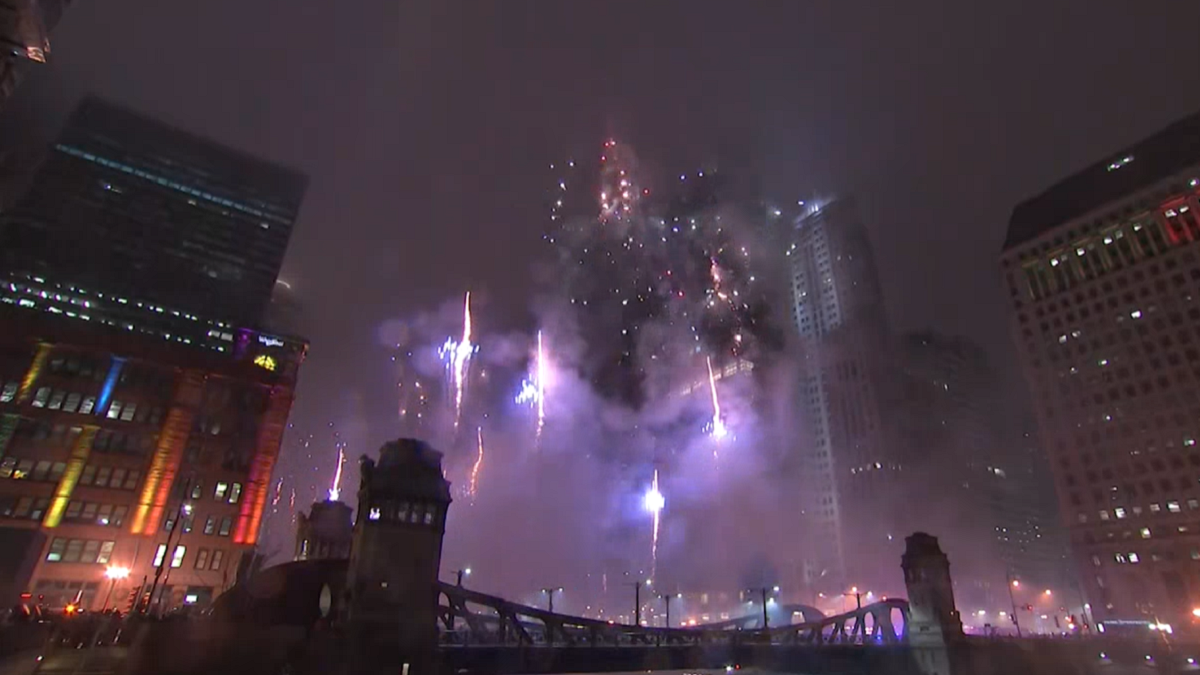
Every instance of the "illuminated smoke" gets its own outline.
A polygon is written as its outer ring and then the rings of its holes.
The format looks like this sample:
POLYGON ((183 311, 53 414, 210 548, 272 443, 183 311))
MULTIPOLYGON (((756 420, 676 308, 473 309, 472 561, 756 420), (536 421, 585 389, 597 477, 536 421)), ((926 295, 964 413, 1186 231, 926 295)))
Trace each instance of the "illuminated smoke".
POLYGON ((344 451, 344 444, 338 444, 338 456, 337 465, 331 487, 328 492, 329 501, 338 501, 340 496, 340 485, 342 477, 345 458, 344 451))
POLYGON ((724 438, 728 435, 728 430, 721 416, 721 410, 710 357, 706 357, 706 362, 712 403, 713 413, 709 433, 715 439, 720 440, 724 438))
POLYGON ((482 433, 482 427, 477 427, 477 456, 470 473, 470 477, 467 490, 467 494, 473 501, 478 491, 478 480, 483 464, 485 451, 482 433))
POLYGON ((477 352, 478 347, 471 342, 472 336, 472 322, 470 304, 470 291, 465 294, 463 317, 463 331, 461 340, 457 342, 448 336, 439 351, 439 355, 446 364, 446 368, 453 392, 454 426, 456 430, 459 426, 470 360, 473 354, 477 352))
POLYGON ((655 469, 651 486, 644 497, 644 507, 653 514, 653 523, 651 557, 652 565, 652 578, 657 566, 657 554, 659 535, 661 513, 665 505, 665 498, 659 488, 659 470, 655 469))

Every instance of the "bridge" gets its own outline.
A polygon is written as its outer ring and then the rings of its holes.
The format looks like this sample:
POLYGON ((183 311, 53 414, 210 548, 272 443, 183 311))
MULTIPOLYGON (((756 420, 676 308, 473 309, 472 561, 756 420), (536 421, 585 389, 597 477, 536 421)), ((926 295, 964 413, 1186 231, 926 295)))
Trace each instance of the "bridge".
POLYGON ((904 627, 908 623, 909 606, 906 600, 885 600, 839 615, 808 620, 821 612, 807 605, 791 605, 780 608, 785 614, 800 613, 806 621, 762 629, 760 617, 757 613, 716 623, 682 628, 638 626, 560 614, 445 583, 438 582, 440 634, 439 644, 444 648, 475 646, 610 646, 774 644, 833 645, 896 645, 905 641, 904 627))

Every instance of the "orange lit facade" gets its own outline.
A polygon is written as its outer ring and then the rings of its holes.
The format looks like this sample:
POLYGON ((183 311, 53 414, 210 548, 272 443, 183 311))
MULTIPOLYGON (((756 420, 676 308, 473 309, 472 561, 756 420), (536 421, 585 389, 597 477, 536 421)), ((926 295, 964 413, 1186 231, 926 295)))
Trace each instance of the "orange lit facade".
POLYGON ((229 327, 227 344, 219 351, 201 344, 183 345, 149 335, 14 307, 2 307, 0 315, 0 435, 0 527, 43 529, 45 544, 27 590, 52 609, 77 601, 84 609, 99 610, 106 604, 124 611, 139 588, 148 594, 157 577, 163 606, 204 605, 234 582, 239 561, 256 543, 300 365, 308 346, 302 341, 229 327), (105 572, 128 567, 128 577, 112 580, 105 572))

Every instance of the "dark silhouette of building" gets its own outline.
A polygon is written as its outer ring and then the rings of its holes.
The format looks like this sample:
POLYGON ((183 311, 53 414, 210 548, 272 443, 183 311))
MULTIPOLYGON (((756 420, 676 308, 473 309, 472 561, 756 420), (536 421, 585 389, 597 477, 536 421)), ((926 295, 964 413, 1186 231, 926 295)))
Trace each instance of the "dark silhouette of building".
POLYGON ((1073 552, 1096 618, 1154 619, 1174 623, 1192 620, 1192 609, 1200 606, 1200 585, 1194 570, 1200 555, 1200 530, 1194 522, 1200 511, 1200 338, 1200 114, 1195 114, 1103 159, 1018 205, 1012 213, 1000 265, 1013 310, 1013 333, 1033 398, 1041 446, 1049 455, 1061 512, 1070 529, 1073 552))
POLYGON ((1020 434, 1004 425, 1006 417, 998 393, 1001 384, 980 346, 963 337, 921 332, 899 336, 895 353, 901 391, 895 416, 905 473, 912 478, 904 487, 908 494, 904 527, 938 532, 947 550, 953 553, 959 573, 960 595, 967 605, 994 606, 1008 603, 1006 583, 1012 577, 1039 589, 1071 590, 1064 535, 1058 524, 1051 484, 1040 477, 1020 434))
POLYGON ((19 84, 24 66, 28 63, 46 63, 50 53, 49 34, 57 24, 70 0, 0 0, 0 109, 19 84))
POLYGON ((194 333, 192 323, 214 321, 258 328, 268 305, 308 180, 301 174, 246 155, 95 98, 87 98, 74 111, 26 193, 0 220, 0 267, 6 284, 54 285, 78 289, 120 304, 149 303, 177 333, 194 333))
POLYGON ((341 559, 349 558, 352 538, 352 508, 343 502, 330 499, 313 503, 309 514, 299 513, 297 523, 296 549, 294 555, 294 560, 341 559))

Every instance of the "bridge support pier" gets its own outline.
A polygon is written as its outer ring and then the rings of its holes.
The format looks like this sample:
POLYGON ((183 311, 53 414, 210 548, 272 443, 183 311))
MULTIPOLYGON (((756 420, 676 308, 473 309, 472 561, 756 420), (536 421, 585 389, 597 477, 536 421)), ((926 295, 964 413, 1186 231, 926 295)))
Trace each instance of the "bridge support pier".
POLYGON ((924 675, 958 675, 965 670, 955 667, 955 646, 961 644, 964 638, 961 619, 955 604, 947 556, 941 551, 937 538, 926 533, 918 532, 906 538, 906 549, 901 560, 909 599, 910 615, 907 627, 908 640, 919 670, 924 675))

